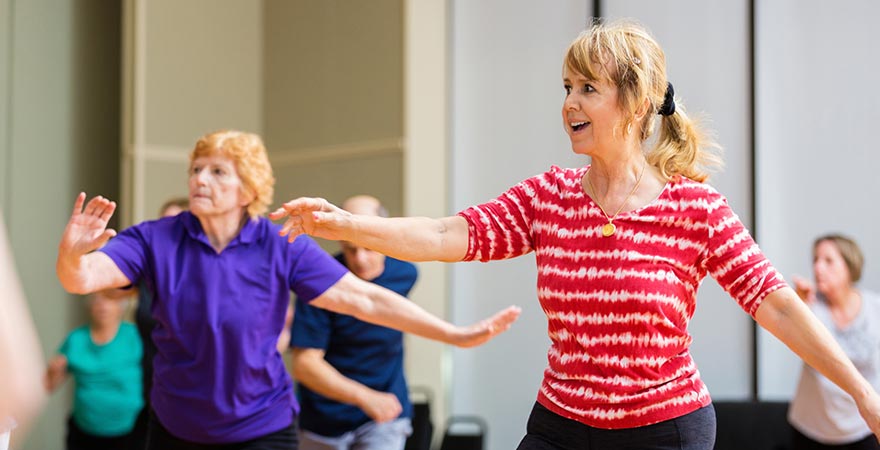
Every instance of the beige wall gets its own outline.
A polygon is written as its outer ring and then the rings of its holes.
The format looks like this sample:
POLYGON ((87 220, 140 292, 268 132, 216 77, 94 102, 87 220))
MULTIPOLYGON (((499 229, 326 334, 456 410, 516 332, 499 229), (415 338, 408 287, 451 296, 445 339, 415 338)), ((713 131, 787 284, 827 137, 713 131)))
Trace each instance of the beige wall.
MULTIPOLYGON (((355 193, 370 192, 383 199, 392 214, 443 209, 442 195, 410 196, 405 205, 404 164, 421 164, 422 176, 434 178, 444 173, 434 160, 405 157, 404 115, 404 60, 404 13, 403 0, 365 2, 265 0, 261 2, 208 1, 127 0, 111 7, 99 0, 0 0, 0 205, 5 213, 15 255, 45 352, 51 354, 66 334, 85 319, 77 299, 63 292, 56 280, 53 266, 58 238, 69 214, 72 198, 81 190, 121 200, 118 218, 125 224, 154 216, 160 203, 169 196, 184 194, 188 152, 198 135, 224 126, 259 132, 266 138, 278 180, 276 203, 300 194, 321 195, 337 201, 355 193)), ((54 396, 24 448, 49 450, 63 447, 64 423, 70 407, 69 388, 54 396)), ((436 356, 417 347, 407 362, 413 384, 433 384, 436 356)), ((416 291, 416 300, 442 315, 442 293, 428 267, 416 291)), ((441 385, 431 385, 441 401, 435 408, 437 421, 443 416, 441 385)), ((423 148, 433 152, 443 139, 423 148)), ((442 183, 431 188, 443 192, 442 183)))
POLYGON ((263 10, 261 2, 242 2, 231 0, 193 0, 185 2, 170 0, 129 0, 125 2, 126 36, 126 88, 123 144, 125 148, 124 167, 124 200, 121 210, 127 224, 154 218, 159 207, 168 197, 187 195, 186 174, 189 152, 198 137, 208 132, 223 128, 234 128, 262 134, 263 62, 263 10))
MULTIPOLYGON (((59 286, 54 270, 58 239, 70 213, 74 197, 80 190, 117 199, 119 182, 119 94, 120 12, 118 3, 100 0, 0 0, 0 160, 0 199, 19 272, 46 356, 52 354, 71 328, 83 322, 84 316, 78 297, 68 295, 59 286)), ((63 391, 55 394, 36 423, 26 445, 18 448, 46 450, 63 449, 64 422, 70 409, 69 384, 63 391)))
MULTIPOLYGON (((369 192, 381 199, 392 214, 402 214, 402 176, 403 54, 402 5, 400 0, 379 0, 367 2, 352 2, 348 0, 266 0, 265 5, 264 49, 265 63, 264 117, 265 136, 277 178, 275 201, 279 203, 303 195, 323 197, 337 203, 352 195, 369 192)), ((338 244, 319 242, 328 251, 337 252, 338 244)))
MULTIPOLYGON (((443 0, 406 0, 405 5, 405 99, 404 206, 405 214, 411 216, 442 217, 450 214, 449 198, 448 137, 449 124, 448 77, 450 70, 448 59, 450 21, 447 2, 443 0)), ((407 352, 406 369, 410 385, 428 386, 434 393, 434 401, 432 410, 436 443, 442 435, 450 409, 449 400, 451 387, 451 347, 442 344, 413 336, 406 336, 405 344, 407 352)), ((441 262, 420 263, 420 281, 412 295, 413 300, 435 315, 449 319, 449 267, 441 262)))

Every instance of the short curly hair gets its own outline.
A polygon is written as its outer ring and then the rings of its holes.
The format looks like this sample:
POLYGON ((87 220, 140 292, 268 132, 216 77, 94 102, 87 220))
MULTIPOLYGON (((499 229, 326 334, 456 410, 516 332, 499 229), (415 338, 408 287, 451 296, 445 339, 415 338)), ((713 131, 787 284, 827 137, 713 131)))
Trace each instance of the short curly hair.
POLYGON ((238 175, 242 181, 245 192, 253 195, 254 199, 247 207, 248 213, 253 219, 265 213, 272 202, 273 198, 275 180, 266 149, 262 139, 256 134, 233 130, 220 130, 202 136, 196 143, 190 157, 190 165, 198 158, 219 155, 231 158, 235 165, 238 175))

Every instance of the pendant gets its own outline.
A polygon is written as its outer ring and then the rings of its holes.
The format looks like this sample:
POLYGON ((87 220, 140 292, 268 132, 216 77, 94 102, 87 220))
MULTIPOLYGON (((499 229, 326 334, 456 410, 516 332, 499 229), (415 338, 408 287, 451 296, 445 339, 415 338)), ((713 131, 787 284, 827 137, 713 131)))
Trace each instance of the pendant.
POLYGON ((609 222, 602 227, 602 235, 605 237, 609 237, 613 235, 615 233, 616 229, 615 225, 611 222, 609 222))

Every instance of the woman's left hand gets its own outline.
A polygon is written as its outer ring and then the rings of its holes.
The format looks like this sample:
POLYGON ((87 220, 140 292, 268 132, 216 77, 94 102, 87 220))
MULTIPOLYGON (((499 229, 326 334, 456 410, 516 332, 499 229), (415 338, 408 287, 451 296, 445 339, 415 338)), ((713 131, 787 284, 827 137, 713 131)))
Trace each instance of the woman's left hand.
POLYGON ((479 346, 490 340, 499 334, 509 329, 513 322, 517 320, 521 313, 521 308, 517 306, 511 306, 490 317, 472 325, 458 328, 450 341, 451 344, 464 348, 479 346))

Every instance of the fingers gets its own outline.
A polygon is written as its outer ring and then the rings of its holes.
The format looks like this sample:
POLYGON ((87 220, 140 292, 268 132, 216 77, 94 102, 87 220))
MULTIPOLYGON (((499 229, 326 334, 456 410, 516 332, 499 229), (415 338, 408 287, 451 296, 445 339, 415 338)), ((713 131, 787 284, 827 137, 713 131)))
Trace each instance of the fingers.
POLYGON ((471 347, 483 344, 497 335, 508 330, 521 314, 521 308, 517 306, 511 306, 482 321, 465 329, 464 335, 461 340, 453 343, 458 346, 463 347, 471 347))
POLYGON ((495 314, 492 318, 489 319, 490 332, 494 335, 505 331, 518 319, 521 314, 521 308, 517 306, 511 306, 495 314))
POLYGON ((325 200, 326 199, 320 198, 300 197, 284 204, 282 207, 289 212, 316 211, 322 210, 330 203, 325 200))
POLYGON ((287 215, 287 211, 282 207, 281 207, 269 213, 268 217, 272 220, 278 220, 286 216, 287 215))
POLYGON ((105 229, 95 242, 97 248, 101 248, 106 242, 117 234, 115 230, 111 229, 105 229))
POLYGON ((72 215, 76 215, 82 213, 84 201, 85 201, 86 195, 84 192, 80 192, 75 200, 73 208, 72 215))
POLYGON ((84 210, 83 213, 85 215, 97 217, 103 220, 109 220, 109 218, 115 210, 116 206, 115 202, 113 202, 101 196, 96 196, 89 201, 84 210), (107 219, 104 219, 105 215, 107 219))
POLYGON ((100 219, 105 222, 109 221, 115 211, 117 204, 111 200, 100 215, 100 219))
POLYGON ((296 230, 301 228, 302 224, 302 219, 298 216, 290 216, 285 222, 282 227, 279 233, 282 236, 286 235, 296 230))
POLYGON ((269 214, 270 219, 277 220, 287 216, 291 216, 298 215, 302 213, 321 210, 328 202, 321 198, 315 198, 301 197, 282 204, 278 209, 277 209, 269 214))

